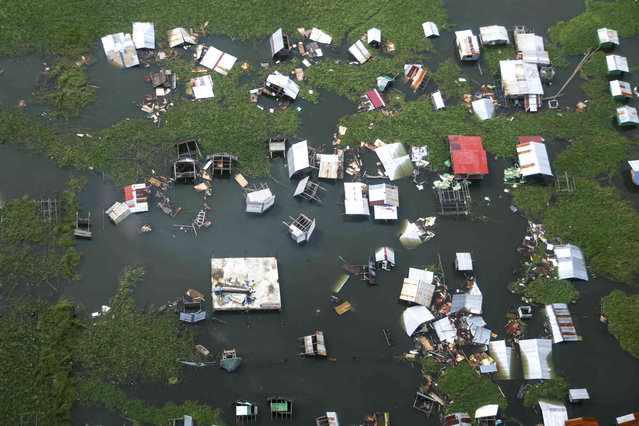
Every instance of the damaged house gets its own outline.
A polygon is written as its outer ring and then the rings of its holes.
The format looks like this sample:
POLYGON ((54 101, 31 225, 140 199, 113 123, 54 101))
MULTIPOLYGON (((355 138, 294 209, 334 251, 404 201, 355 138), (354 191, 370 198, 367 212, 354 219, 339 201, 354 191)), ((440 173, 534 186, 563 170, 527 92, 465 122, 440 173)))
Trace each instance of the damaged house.
POLYGON ((263 87, 263 93, 273 97, 280 97, 285 96, 293 100, 295 100, 300 90, 298 85, 289 77, 280 73, 278 70, 273 73, 268 75, 268 76, 263 87))
POLYGON ((505 61, 500 61, 500 69, 502 81, 502 89, 505 97, 511 99, 524 100, 526 111, 536 112, 541 105, 541 98, 544 93, 541 80, 537 66, 534 64, 528 63, 522 60, 509 60, 505 61))
POLYGON ((118 33, 102 37, 101 39, 104 51, 109 62, 121 68, 127 68, 139 65, 139 60, 136 49, 130 34, 118 33))

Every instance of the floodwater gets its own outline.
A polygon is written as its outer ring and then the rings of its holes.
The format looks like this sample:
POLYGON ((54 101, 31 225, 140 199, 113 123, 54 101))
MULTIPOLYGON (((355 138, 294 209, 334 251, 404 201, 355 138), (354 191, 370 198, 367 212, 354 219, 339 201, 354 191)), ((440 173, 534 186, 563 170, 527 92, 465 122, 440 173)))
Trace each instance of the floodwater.
MULTIPOLYGON (((282 159, 272 160, 272 180, 251 179, 252 183, 266 182, 276 196, 276 205, 261 216, 244 214, 243 191, 233 179, 215 179, 212 196, 205 199, 188 185, 175 185, 168 196, 184 210, 173 220, 154 207, 150 212, 130 217, 115 227, 101 213, 124 194, 122 190, 92 174, 81 197, 84 215, 90 210, 93 221, 93 240, 77 242, 84 256, 78 270, 83 280, 59 286, 93 312, 115 294, 119 270, 137 261, 145 265, 148 273, 134 294, 140 307, 160 306, 194 288, 208 296, 210 289, 210 257, 277 256, 283 309, 281 313, 219 314, 221 322, 209 320, 193 326, 200 332, 197 341, 216 354, 233 347, 246 362, 232 375, 216 367, 184 370, 184 379, 178 386, 143 386, 126 390, 129 395, 156 404, 189 399, 223 409, 225 423, 233 424, 232 401, 246 398, 261 405, 257 424, 269 424, 266 397, 278 395, 294 399, 294 424, 308 424, 326 411, 337 411, 343 424, 356 424, 369 412, 390 411, 394 425, 440 424, 436 414, 429 419, 411 407, 417 387, 421 384, 419 369, 396 358, 413 347, 402 328, 400 317, 404 307, 397 300, 407 268, 436 265, 441 257, 447 282, 454 287, 463 279, 452 267, 455 251, 470 251, 475 259, 479 285, 483 293, 486 325, 503 339, 504 314, 520 300, 505 289, 521 259, 516 250, 527 226, 526 219, 509 211, 510 198, 503 190, 502 171, 508 162, 489 158, 490 176, 472 187, 474 216, 462 218, 437 218, 436 237, 412 251, 404 249, 397 238, 402 221, 386 224, 343 216, 342 184, 326 182, 322 205, 291 197, 297 181, 289 179, 282 159), (351 276, 338 294, 353 305, 352 310, 339 317, 328 298, 343 278, 339 256, 354 264, 364 264, 375 248, 385 245, 395 248, 398 266, 391 272, 379 272, 379 285, 371 286, 351 276), (301 359, 298 355, 297 337, 323 330, 330 360, 301 359), (301 213, 317 220, 317 228, 309 242, 298 246, 290 239, 282 222, 301 213), (196 235, 179 232, 173 225, 191 222, 205 201, 213 208, 206 215, 214 224, 196 235), (381 330, 388 327, 396 339, 394 348, 388 348, 381 330), (153 232, 140 234, 142 224, 152 225, 153 232)), ((553 345, 555 370, 566 376, 573 387, 587 387, 592 401, 568 408, 570 417, 596 416, 602 424, 611 424, 616 416, 638 410, 635 377, 639 376, 639 363, 623 350, 598 319, 599 299, 615 288, 635 293, 636 288, 593 276, 589 282, 576 282, 582 296, 571 309, 583 342, 553 345)), ((521 3, 509 1, 471 2, 448 0, 450 19, 460 29, 495 24, 532 26, 540 35, 557 20, 567 20, 583 11, 583 1, 521 3)), ((135 106, 151 88, 141 80, 146 69, 116 70, 106 65, 103 53, 95 51, 99 61, 89 69, 101 99, 68 125, 91 129, 106 127, 124 118, 145 115, 135 106)), ((60 190, 69 173, 43 158, 26 155, 19 150, 0 145, 0 199, 28 195, 35 198, 60 190)), ((339 117, 356 112, 355 105, 337 96, 320 91, 320 104, 295 103, 303 108, 301 136, 315 146, 330 144, 339 117)), ((29 97, 42 60, 32 57, 14 61, 0 59, 1 102, 11 105, 29 97)), ((428 186, 420 193, 408 178, 399 182, 401 220, 436 215, 435 199, 428 186)), ((244 44, 222 37, 209 38, 218 47, 254 64, 268 60, 268 43, 244 44)), ((515 396, 522 377, 500 383, 510 405, 506 414, 525 425, 541 423, 540 415, 526 408, 515 396)), ((126 421, 116 413, 103 408, 75 407, 72 424, 114 424, 126 421)), ((437 53, 425 55, 425 63, 435 64, 453 55, 453 32, 447 31, 434 41, 437 53)), ((623 175, 612 181, 636 204, 637 194, 623 175)), ((561 101, 570 106, 582 97, 576 80, 561 101)), ((537 337, 545 314, 538 308, 530 325, 529 337, 537 337)), ((624 43, 618 51, 630 58, 637 52, 636 38, 631 46, 624 43)), ((564 141, 547 141, 553 156, 565 147, 564 141)), ((487 83, 475 67, 465 66, 466 75, 487 83)), ((573 69, 558 71, 555 81, 562 84, 573 69)), ((338 55, 346 59, 346 47, 342 46, 338 55)), ((437 176, 426 175, 429 183, 437 176)), ((368 161, 377 161, 369 152, 368 161)))

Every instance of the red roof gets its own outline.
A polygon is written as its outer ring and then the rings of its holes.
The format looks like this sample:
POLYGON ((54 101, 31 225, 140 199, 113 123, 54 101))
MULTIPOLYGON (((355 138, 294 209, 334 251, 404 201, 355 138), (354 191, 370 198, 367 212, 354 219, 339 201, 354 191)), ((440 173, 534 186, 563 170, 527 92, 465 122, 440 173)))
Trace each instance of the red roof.
POLYGON ((382 94, 376 89, 366 92, 366 96, 368 97, 375 108, 379 108, 383 107, 387 105, 387 103, 382 94))
POLYGON ((124 188, 125 192, 125 200, 128 202, 133 200, 134 199, 133 194, 132 186, 130 185, 131 186, 127 186, 124 188))
POLYGON ((523 144, 529 142, 534 142, 543 143, 542 138, 539 136, 519 136, 519 144, 523 144))
POLYGON ((486 152, 483 148, 481 137, 475 136, 449 136, 449 142, 451 151, 454 174, 488 174, 487 157, 486 152))

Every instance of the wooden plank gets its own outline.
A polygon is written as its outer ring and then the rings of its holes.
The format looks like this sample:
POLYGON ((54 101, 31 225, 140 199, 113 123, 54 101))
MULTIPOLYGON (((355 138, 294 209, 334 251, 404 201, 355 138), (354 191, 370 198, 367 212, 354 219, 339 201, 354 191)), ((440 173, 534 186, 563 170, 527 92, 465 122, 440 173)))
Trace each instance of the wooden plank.
POLYGON ((352 308, 351 304, 347 301, 336 307, 335 306, 335 311, 336 311, 338 315, 342 315, 344 313, 348 311, 352 308))
POLYGON ((242 174, 239 173, 234 176, 234 177, 238 184, 243 188, 245 188, 249 184, 247 180, 244 178, 242 174))

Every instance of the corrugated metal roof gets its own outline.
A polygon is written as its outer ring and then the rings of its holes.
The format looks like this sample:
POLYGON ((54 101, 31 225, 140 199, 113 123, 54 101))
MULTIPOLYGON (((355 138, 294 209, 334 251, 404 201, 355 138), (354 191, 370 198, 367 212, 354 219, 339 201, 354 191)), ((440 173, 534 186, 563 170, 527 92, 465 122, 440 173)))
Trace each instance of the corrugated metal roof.
POLYGON ((479 345, 488 345, 490 341, 491 337, 491 330, 484 327, 470 327, 471 334, 473 335, 473 343, 479 345))
POLYGON ((601 28, 597 30, 598 39, 602 43, 612 43, 618 45, 620 44, 618 34, 616 30, 605 28, 601 28))
POLYGON ((408 336, 411 336, 420 325, 427 322, 431 321, 435 318, 430 311, 424 306, 415 306, 406 309, 402 315, 405 330, 408 336))
POLYGON ((367 98, 369 99, 374 108, 379 108, 383 107, 387 105, 387 101, 386 100, 380 91, 376 89, 374 89, 367 92, 366 93, 367 98))
POLYGON ((312 28, 311 32, 309 36, 310 39, 319 43, 328 44, 332 43, 332 37, 327 34, 323 31, 317 28, 312 28))
POLYGON ((589 399, 589 395, 587 389, 585 388, 581 388, 579 389, 569 389, 569 397, 573 400, 582 400, 589 399))
POLYGON ((367 39, 368 43, 374 42, 381 43, 381 30, 380 30, 376 28, 372 28, 367 31, 367 39))
POLYGON ((456 329, 454 325, 450 321, 449 317, 445 317, 433 323, 433 327, 440 341, 444 342, 453 343, 456 338, 456 329))
POLYGON ((384 205, 399 206, 399 198, 398 187, 394 185, 386 184, 378 184, 374 185, 369 185, 369 203, 372 205, 384 205))
POLYGON ((579 341, 568 307, 565 303, 553 303, 555 304, 546 305, 546 311, 551 328, 553 339, 553 343, 559 343, 565 341, 579 341))
POLYGON ((446 426, 472 426, 472 421, 469 414, 465 413, 454 413, 446 416, 444 419, 446 426))
POLYGON ((538 69, 536 65, 527 63, 521 60, 506 60, 500 62, 500 70, 502 82, 502 86, 505 96, 513 96, 517 97, 531 94, 536 95, 543 95, 544 91, 538 69))
POLYGON ((566 407, 564 406, 562 402, 554 400, 540 400, 539 403, 540 408, 541 408, 544 426, 565 426, 565 421, 568 420, 568 416, 566 407))
POLYGON ((410 267, 409 270, 408 278, 420 280, 426 283, 432 283, 434 278, 434 272, 422 269, 414 268, 410 267))
POLYGON ((136 49, 155 49, 155 39, 154 24, 150 22, 133 22, 132 27, 132 39, 136 49))
POLYGON ((293 144, 289 148, 287 154, 288 169, 289 177, 291 177, 298 172, 307 170, 310 166, 308 155, 308 145, 306 140, 293 144))
POLYGON ((284 49, 284 44, 282 28, 279 28, 278 30, 273 33, 270 37, 270 41, 271 55, 274 56, 280 51, 284 49))
POLYGON ((379 261, 387 260, 391 262, 391 263, 395 263, 395 254, 393 249, 389 247, 385 246, 377 249, 375 253, 375 258, 376 262, 381 262, 379 261))
POLYGON ((294 192, 294 196, 298 196, 304 193, 307 184, 310 179, 309 175, 299 181, 294 192))
POLYGON ((629 83, 624 81, 618 80, 614 80, 609 82, 610 88, 611 93, 613 97, 617 97, 622 96, 630 98, 634 97, 633 96, 632 89, 629 83))
POLYGON ((552 176, 552 172, 546 148, 542 142, 540 137, 519 137, 519 143, 516 147, 521 171, 523 176, 527 176, 539 174, 552 176))
POLYGON ((633 413, 621 416, 616 418, 616 423, 617 421, 618 426, 632 426, 636 425, 639 421, 639 412, 635 413, 633 413))
POLYGON ((369 52, 366 48, 361 40, 357 40, 354 44, 350 46, 348 50, 357 60, 361 64, 365 63, 371 56, 369 52))
POLYGON ((435 109, 438 110, 445 108, 445 104, 441 93, 439 90, 431 94, 431 98, 433 102, 435 109))
POLYGON ((283 90, 285 95, 294 100, 297 96, 299 92, 299 86, 288 76, 284 75, 277 71, 273 73, 268 75, 265 83, 269 86, 281 89, 283 90))
POLYGON ((495 378, 502 380, 508 380, 512 378, 513 356, 513 351, 511 347, 506 345, 505 340, 501 340, 497 341, 493 341, 489 343, 489 352, 492 358, 494 359, 498 366, 498 371, 495 378))
POLYGON ((479 58, 480 52, 480 47, 479 42, 477 36, 474 35, 471 30, 464 30, 462 31, 456 31, 455 34, 456 38, 456 42, 460 59, 464 59, 466 57, 479 58))
POLYGON ((404 278, 403 285, 400 294, 399 299, 419 304, 427 307, 431 304, 435 288, 434 284, 427 283, 418 279, 404 278))
POLYGON ((423 29, 425 36, 425 37, 429 38, 434 36, 438 37, 440 34, 437 25, 433 22, 429 21, 422 24, 423 29))
POLYGON ((473 295, 462 293, 460 294, 454 294, 452 298, 452 304, 450 310, 451 314, 463 309, 467 310, 471 313, 476 314, 482 314, 482 306, 483 296, 479 295, 473 295))
POLYGON ((230 55, 212 46, 208 48, 208 49, 204 56, 200 62, 201 65, 208 68, 213 70, 223 75, 228 75, 228 74, 234 65, 237 60, 236 56, 230 55))
POLYGON ((338 177, 339 156, 336 154, 320 154, 316 157, 318 157, 320 162, 318 176, 320 178, 333 179, 337 179, 338 177))
POLYGON ((457 252, 456 255, 456 266, 457 270, 462 271, 473 271, 472 259, 471 254, 467 252, 457 252))
POLYGON ((397 206, 387 205, 373 205, 374 218, 378 220, 398 220, 398 210, 397 206))
POLYGON ((557 257, 558 269, 558 275, 559 279, 567 279, 576 278, 588 281, 588 275, 584 258, 580 248, 571 244, 567 244, 565 245, 558 245, 554 246, 554 253, 557 257))
POLYGON ((139 65, 139 61, 133 41, 130 34, 117 33, 102 37, 101 39, 104 51, 109 62, 123 68, 128 68, 134 66, 139 65))
POLYGON ((524 378, 528 380, 541 379, 550 379, 554 376, 552 369, 552 340, 548 339, 525 339, 519 341, 519 345, 521 354, 524 374, 524 378))
POLYGON ((352 215, 370 215, 369 210, 368 199, 363 196, 363 189, 366 185, 360 182, 344 182, 345 202, 345 213, 352 215))
POLYGON ((487 156, 486 152, 483 148, 481 141, 481 137, 475 136, 449 136, 449 143, 451 152, 454 174, 488 174, 487 156))
POLYGON ((175 47, 179 46, 183 44, 195 44, 196 42, 195 40, 186 29, 180 27, 167 31, 167 36, 169 43, 169 47, 175 47))
POLYGON ((629 68, 627 58, 622 56, 616 55, 607 55, 606 58, 607 67, 609 71, 618 71, 629 72, 629 68))
POLYGON ((633 171, 639 171, 639 160, 631 160, 629 161, 628 162, 629 165, 633 171))
POLYGON ((485 405, 481 407, 478 408, 475 412, 475 419, 498 416, 497 415, 499 410, 499 405, 497 404, 492 404, 488 405, 485 405))
POLYGON ((401 143, 397 142, 395 143, 385 144, 376 148, 375 152, 383 165, 386 173, 391 181, 410 176, 412 175, 414 168, 409 156, 401 143))
POLYGON ((637 112, 636 108, 625 105, 621 107, 617 108, 617 113, 620 123, 632 123, 639 124, 639 116, 637 112))
POLYGON ((479 28, 479 37, 482 44, 509 44, 510 42, 508 32, 505 26, 493 25, 491 26, 485 26, 479 28))
POLYGON ((495 109, 494 104, 492 99, 482 98, 472 102, 472 107, 473 111, 478 118, 483 121, 484 120, 493 118, 495 113, 495 109))
POLYGON ((209 75, 205 75, 203 76, 197 77, 190 80, 191 85, 193 94, 196 99, 201 99, 214 97, 214 89, 212 77, 209 75))
POLYGON ((545 51, 544 46, 543 37, 530 33, 515 33, 515 41, 517 48, 517 50, 523 61, 529 63, 546 65, 550 64, 549 56, 547 51, 545 51))

